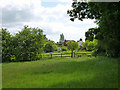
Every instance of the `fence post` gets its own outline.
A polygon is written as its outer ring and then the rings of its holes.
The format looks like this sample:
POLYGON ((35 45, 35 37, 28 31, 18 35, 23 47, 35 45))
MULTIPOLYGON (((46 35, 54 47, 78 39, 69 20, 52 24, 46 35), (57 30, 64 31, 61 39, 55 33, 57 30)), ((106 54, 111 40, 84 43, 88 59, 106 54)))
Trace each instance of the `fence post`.
POLYGON ((61 52, 61 56, 62 58, 62 54, 61 52))
POLYGON ((74 58, 75 56, 75 51, 74 53, 74 58))
POLYGON ((40 54, 40 58, 42 59, 42 54, 40 54))
POLYGON ((73 59, 73 51, 72 49, 71 56, 73 59))
POLYGON ((51 54, 51 60, 52 58, 52 52, 51 54))

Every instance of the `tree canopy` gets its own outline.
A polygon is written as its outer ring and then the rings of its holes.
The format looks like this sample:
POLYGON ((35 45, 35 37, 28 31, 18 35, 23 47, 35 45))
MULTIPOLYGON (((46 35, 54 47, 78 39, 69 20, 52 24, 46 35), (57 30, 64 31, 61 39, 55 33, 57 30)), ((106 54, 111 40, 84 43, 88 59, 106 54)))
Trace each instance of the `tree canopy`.
POLYGON ((44 45, 43 50, 44 48, 44 52, 49 53, 47 52, 52 52, 56 50, 57 50, 57 46, 54 41, 48 40, 50 41, 47 41, 44 45))
POLYGON ((72 41, 68 41, 67 44, 68 50, 69 48, 72 52, 72 56, 70 57, 73 57, 73 50, 77 49, 79 47, 78 42, 72 41))
POLYGON ((120 19, 119 15, 120 17, 120 2, 80 2, 74 1, 72 4, 72 8, 73 8, 72 10, 68 10, 67 12, 71 18, 69 19, 72 21, 73 21, 77 18, 82 21, 83 21, 83 19, 93 19, 97 20, 95 21, 98 25, 99 26, 98 28, 94 28, 90 29, 85 33, 86 37, 86 39, 91 41, 95 38, 99 40, 99 44, 102 45, 100 46, 106 50, 106 54, 107 56, 116 57, 120 56, 120 46, 119 48, 120 42, 120 34, 119 30, 120 26, 119 23, 120 19))
POLYGON ((38 28, 31 28, 27 26, 24 26, 24 29, 18 33, 14 36, 11 35, 6 29, 2 29, 2 61, 4 62, 8 60, 9 61, 11 61, 12 54, 13 55, 15 56, 17 61, 22 60, 36 60, 38 58, 37 55, 38 54, 39 54, 43 51, 43 47, 45 43, 47 40, 46 36, 43 34, 43 30, 42 30, 38 28))

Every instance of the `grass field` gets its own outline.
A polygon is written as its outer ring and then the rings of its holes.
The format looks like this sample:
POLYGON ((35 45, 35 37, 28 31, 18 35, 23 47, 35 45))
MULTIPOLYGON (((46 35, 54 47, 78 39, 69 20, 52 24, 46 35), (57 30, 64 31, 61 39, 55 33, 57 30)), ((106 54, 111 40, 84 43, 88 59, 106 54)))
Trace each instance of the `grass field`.
POLYGON ((35 61, 27 62, 21 62, 7 63, 3 63, 2 66, 2 87, 5 88, 118 88, 118 59, 114 59, 105 57, 99 57, 90 57, 72 58, 56 58, 44 60, 35 61))

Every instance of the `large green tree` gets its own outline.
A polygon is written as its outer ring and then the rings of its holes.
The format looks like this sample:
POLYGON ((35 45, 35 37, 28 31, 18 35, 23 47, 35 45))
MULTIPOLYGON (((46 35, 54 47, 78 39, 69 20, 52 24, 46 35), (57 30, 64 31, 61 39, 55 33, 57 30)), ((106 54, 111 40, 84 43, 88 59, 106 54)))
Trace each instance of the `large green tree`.
POLYGON ((38 59, 38 55, 42 53, 43 51, 43 47, 45 43, 47 40, 46 36, 43 34, 43 30, 42 30, 38 28, 31 28, 27 26, 24 26, 23 30, 18 33, 14 36, 11 35, 6 29, 2 29, 2 60, 3 62, 10 61, 11 61, 11 57, 14 56, 15 56, 15 57, 17 61, 24 60, 34 60, 38 59))
POLYGON ((46 41, 47 40, 45 35, 43 35, 43 30, 42 30, 38 28, 29 28, 28 26, 24 26, 24 29, 15 36, 18 43, 17 42, 17 47, 16 47, 18 55, 17 53, 17 57, 22 60, 27 60, 31 59, 32 60, 37 59, 37 56, 36 55, 41 53, 43 50, 43 46, 46 41))
MULTIPOLYGON (((85 2, 80 2, 74 1, 72 4, 73 9, 72 10, 68 10, 67 12, 71 18, 70 20, 73 21, 77 18, 82 21, 84 20, 82 19, 89 19, 87 18, 94 19, 95 19, 97 24, 98 24, 99 28, 97 32, 98 33, 94 33, 96 37, 96 39, 100 40, 99 41, 99 45, 100 44, 102 45, 100 46, 106 50, 106 55, 109 56, 114 57, 118 57, 120 54, 120 46, 119 48, 120 42, 120 34, 119 30, 120 26, 119 23, 120 19, 119 15, 120 17, 120 2, 87 2, 89 3, 85 2)), ((93 40, 93 33, 92 34, 91 33, 90 29, 86 34, 87 38, 90 38, 88 39, 93 40), (90 31, 90 35, 89 33, 90 31)), ((95 31, 96 31, 96 29, 92 29, 93 32, 95 31)))
POLYGON ((73 52, 74 50, 79 48, 78 42, 72 41, 68 41, 67 44, 68 49, 72 50, 70 51, 72 52, 71 57, 73 57, 73 52))
POLYGON ((10 57, 11 59, 11 54, 12 54, 14 47, 13 49, 12 42, 12 38, 11 34, 6 30, 8 29, 2 29, 2 59, 3 63, 5 61, 10 61, 11 60, 10 57))

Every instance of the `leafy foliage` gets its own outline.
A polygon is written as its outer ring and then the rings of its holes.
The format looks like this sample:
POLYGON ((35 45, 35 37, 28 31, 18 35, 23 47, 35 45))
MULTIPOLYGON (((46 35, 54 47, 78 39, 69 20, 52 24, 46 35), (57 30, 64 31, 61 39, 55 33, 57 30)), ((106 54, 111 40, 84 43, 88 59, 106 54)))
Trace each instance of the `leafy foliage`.
POLYGON ((83 47, 87 49, 85 50, 91 51, 97 49, 98 45, 98 40, 94 39, 93 41, 86 40, 83 44, 83 47))
POLYGON ((86 40, 93 41, 95 39, 99 39, 97 38, 102 39, 102 35, 100 35, 101 33, 100 32, 100 28, 90 28, 86 33, 85 31, 86 40))
POLYGON ((97 23, 99 27, 97 29, 95 28, 90 29, 85 33, 86 37, 86 40, 90 40, 91 42, 94 38, 98 39, 101 46, 101 48, 105 49, 106 51, 106 55, 112 57, 118 57, 120 54, 120 46, 119 48, 120 42, 120 35, 118 27, 119 29, 120 27, 119 23, 120 17, 119 18, 120 14, 120 2, 116 3, 118 2, 103 2, 105 3, 99 2, 80 2, 74 1, 72 4, 72 8, 73 8, 72 10, 68 10, 67 12, 71 18, 71 19, 69 20, 74 21, 74 19, 78 18, 79 20, 83 21, 83 19, 87 19, 88 18, 92 19, 96 19, 96 23, 97 23))
POLYGON ((37 28, 28 28, 28 26, 25 26, 23 30, 24 31, 19 32, 19 34, 16 34, 16 38, 18 42, 18 44, 16 48, 22 51, 18 52, 19 54, 18 58, 19 57, 22 57, 20 56, 24 57, 23 60, 27 60, 31 58, 31 60, 32 59, 36 59, 36 54, 40 54, 42 52, 42 48, 45 42, 45 36, 43 35, 43 31, 37 28), (30 57, 34 57, 32 58, 30 57))
POLYGON ((2 29, 2 59, 3 63, 5 61, 10 61, 10 55, 11 55, 13 51, 12 42, 11 44, 12 40, 12 37, 8 31, 6 30, 8 29, 2 29))
POLYGON ((57 46, 54 41, 50 41, 50 40, 46 42, 43 48, 45 50, 43 51, 47 53, 48 52, 52 52, 57 50, 57 46))
POLYGON ((68 49, 73 50, 77 49, 79 47, 77 42, 73 41, 68 41, 67 44, 68 49))
POLYGON ((72 56, 70 57, 73 57, 73 50, 80 48, 79 47, 78 43, 74 41, 68 41, 67 44, 68 50, 69 48, 72 52, 72 56))
POLYGON ((63 46, 61 47, 62 51, 67 51, 68 50, 66 46, 63 46))
POLYGON ((24 26, 24 29, 20 32, 18 33, 14 36, 10 35, 10 34, 6 29, 2 29, 2 55, 3 62, 6 62, 8 59, 10 62, 12 57, 14 54, 17 61, 22 60, 33 60, 37 59, 37 54, 43 53, 42 52, 43 46, 47 39, 45 35, 43 35, 43 30, 42 30, 38 28, 29 28, 28 26, 24 26))

